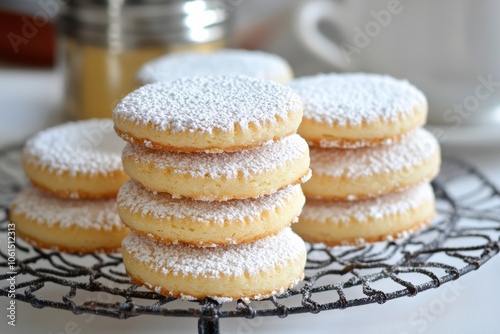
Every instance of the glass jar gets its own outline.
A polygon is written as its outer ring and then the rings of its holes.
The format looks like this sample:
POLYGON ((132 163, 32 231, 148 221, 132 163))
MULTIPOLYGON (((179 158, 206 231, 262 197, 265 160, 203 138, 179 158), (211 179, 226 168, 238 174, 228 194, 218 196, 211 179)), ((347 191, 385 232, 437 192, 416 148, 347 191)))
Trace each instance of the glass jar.
POLYGON ((71 119, 82 119, 111 117, 112 111, 118 102, 127 94, 139 86, 134 77, 142 64, 165 53, 193 50, 200 51, 211 51, 225 46, 229 20, 228 10, 219 1, 201 0, 190 1, 168 0, 69 0, 64 6, 58 19, 58 26, 61 38, 60 45, 63 55, 65 69, 66 109, 71 119))

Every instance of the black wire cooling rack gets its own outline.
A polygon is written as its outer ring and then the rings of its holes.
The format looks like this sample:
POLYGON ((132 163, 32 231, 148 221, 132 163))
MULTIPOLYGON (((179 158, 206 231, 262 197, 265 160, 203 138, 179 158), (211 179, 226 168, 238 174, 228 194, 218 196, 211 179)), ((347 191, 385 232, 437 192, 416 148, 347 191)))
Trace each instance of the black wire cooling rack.
POLYGON ((433 184, 437 199, 438 216, 430 227, 403 241, 384 242, 356 247, 344 247, 326 248, 320 245, 308 245, 308 259, 305 278, 299 285, 283 294, 261 301, 246 302, 242 300, 221 305, 210 299, 184 302, 157 294, 133 284, 125 273, 121 257, 117 255, 74 255, 34 248, 21 240, 16 240, 16 258, 14 268, 10 268, 6 245, 8 225, 9 204, 15 194, 27 184, 21 173, 18 147, 0 151, 0 238, 2 248, 0 252, 1 283, 0 296, 7 296, 13 292, 16 300, 29 303, 36 308, 48 307, 71 311, 76 314, 88 313, 117 318, 127 318, 146 314, 162 316, 198 317, 198 333, 220 333, 219 319, 233 317, 285 316, 298 313, 313 313, 374 303, 383 303, 392 299, 408 296, 442 285, 476 269, 500 251, 500 192, 476 169, 460 161, 449 159, 444 161, 442 171, 433 184), (8 272, 15 272, 16 281, 12 288, 5 281, 13 275, 8 272))

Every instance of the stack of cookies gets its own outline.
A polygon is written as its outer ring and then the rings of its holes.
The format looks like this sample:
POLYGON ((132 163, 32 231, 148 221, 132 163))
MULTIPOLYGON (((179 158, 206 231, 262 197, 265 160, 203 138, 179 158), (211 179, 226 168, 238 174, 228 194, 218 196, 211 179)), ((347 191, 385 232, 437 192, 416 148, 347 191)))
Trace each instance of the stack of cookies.
POLYGON ((208 297, 221 301, 243 298, 262 299, 293 286, 302 278, 306 257, 304 242, 288 228, 298 218, 305 200, 299 184, 310 175, 308 145, 296 132, 302 117, 302 105, 300 99, 291 88, 265 80, 241 76, 208 76, 173 80, 146 85, 126 96, 115 109, 113 114, 116 132, 128 143, 123 152, 122 160, 125 171, 131 178, 121 189, 118 195, 118 212, 123 222, 133 231, 121 244, 126 271, 135 282, 166 296, 198 299, 208 297))
POLYGON ((121 186, 128 178, 123 169, 120 159, 120 153, 124 145, 113 131, 113 122, 109 119, 71 122, 48 129, 37 134, 26 143, 22 153, 22 163, 25 174, 34 186, 21 191, 12 202, 10 218, 16 225, 17 235, 36 247, 46 248, 73 253, 113 252, 119 249, 123 238, 131 231, 121 223, 116 208, 116 196, 121 186))
POLYGON ((430 133, 420 127, 425 123, 427 112, 426 98, 419 90, 407 82, 386 76, 369 74, 330 74, 296 79, 290 85, 300 96, 304 104, 304 118, 298 133, 303 136, 310 145, 312 177, 302 188, 308 200, 298 223, 293 229, 307 241, 323 243, 330 246, 359 244, 403 237, 429 224, 435 214, 434 195, 429 183, 438 173, 440 164, 440 151, 438 143, 430 133))

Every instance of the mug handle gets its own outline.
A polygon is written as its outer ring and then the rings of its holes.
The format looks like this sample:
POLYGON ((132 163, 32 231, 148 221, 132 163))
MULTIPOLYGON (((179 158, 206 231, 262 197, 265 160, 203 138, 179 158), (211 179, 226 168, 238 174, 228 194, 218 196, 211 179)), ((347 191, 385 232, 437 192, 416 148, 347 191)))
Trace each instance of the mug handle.
POLYGON ((338 28, 342 19, 342 13, 346 11, 344 7, 336 1, 318 0, 320 1, 310 1, 302 2, 298 7, 295 13, 294 20, 295 31, 300 41, 305 47, 319 58, 331 65, 337 70, 342 71, 348 71, 352 66, 347 61, 339 44, 324 36, 319 29, 319 22, 329 22, 338 28))

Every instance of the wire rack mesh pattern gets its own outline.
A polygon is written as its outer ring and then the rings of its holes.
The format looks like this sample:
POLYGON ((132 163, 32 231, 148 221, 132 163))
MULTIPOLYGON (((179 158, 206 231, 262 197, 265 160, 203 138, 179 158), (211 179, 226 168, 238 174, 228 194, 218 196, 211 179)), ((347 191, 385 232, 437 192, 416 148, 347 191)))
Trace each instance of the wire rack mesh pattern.
POLYGON ((12 275, 8 271, 16 272, 15 298, 38 308, 48 307, 69 310, 77 314, 88 313, 112 317, 125 318, 145 314, 166 316, 199 317, 199 333, 219 332, 218 319, 227 317, 286 316, 290 314, 339 309, 372 303, 382 303, 395 298, 414 295, 427 289, 436 288, 469 272, 476 269, 500 251, 500 193, 479 171, 457 160, 445 160, 440 174, 433 184, 437 199, 438 215, 431 226, 410 238, 403 241, 382 242, 373 245, 327 248, 320 245, 308 245, 308 259, 305 278, 298 286, 281 295, 262 301, 249 302, 242 300, 221 305, 210 299, 184 302, 157 294, 133 284, 125 273, 120 255, 74 255, 34 248, 20 240, 16 240, 17 257, 14 270, 8 270, 8 256, 6 252, 9 204, 15 194, 28 183, 23 177, 19 163, 19 150, 15 148, 0 152, 0 231, 1 249, 0 254, 1 282, 0 295, 7 296, 10 288, 5 281, 12 275))

